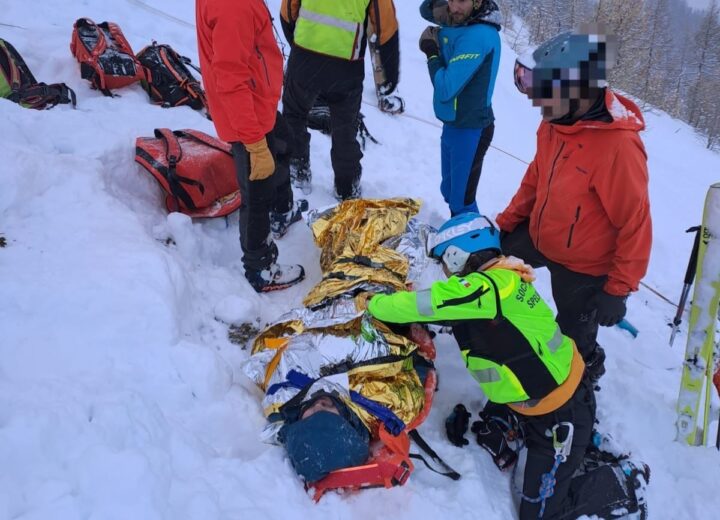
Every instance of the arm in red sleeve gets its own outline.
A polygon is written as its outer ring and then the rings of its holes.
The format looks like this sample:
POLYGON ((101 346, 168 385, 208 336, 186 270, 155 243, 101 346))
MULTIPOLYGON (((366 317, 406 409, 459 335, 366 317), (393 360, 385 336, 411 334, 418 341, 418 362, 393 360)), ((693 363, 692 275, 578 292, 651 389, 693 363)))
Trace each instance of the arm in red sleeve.
POLYGON ((496 217, 496 221, 501 230, 508 232, 512 232, 518 224, 528 219, 535 203, 538 177, 536 158, 529 166, 518 190, 504 211, 496 217))
POLYGON ((249 3, 226 0, 222 2, 214 2, 209 5, 208 21, 212 29, 212 43, 213 59, 210 73, 214 76, 218 97, 234 131, 238 136, 240 141, 246 144, 256 143, 265 137, 256 116, 251 88, 252 83, 261 79, 251 77, 249 62, 255 52, 255 43, 254 38, 257 20, 249 3))
POLYGON ((652 239, 652 227, 649 204, 647 158, 640 137, 635 134, 621 142, 615 154, 613 162, 609 170, 593 179, 594 188, 613 226, 618 230, 615 255, 604 290, 612 295, 624 295, 637 290, 640 281, 646 273, 650 254, 652 239))

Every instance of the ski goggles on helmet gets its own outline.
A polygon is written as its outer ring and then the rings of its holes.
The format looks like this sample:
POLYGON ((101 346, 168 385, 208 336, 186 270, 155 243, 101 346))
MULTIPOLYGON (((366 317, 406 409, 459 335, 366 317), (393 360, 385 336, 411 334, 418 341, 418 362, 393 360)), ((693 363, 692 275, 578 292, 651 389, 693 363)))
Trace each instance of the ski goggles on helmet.
POLYGON ((516 59, 514 69, 514 82, 516 87, 521 94, 529 95, 532 87, 533 73, 532 69, 525 66, 516 59))

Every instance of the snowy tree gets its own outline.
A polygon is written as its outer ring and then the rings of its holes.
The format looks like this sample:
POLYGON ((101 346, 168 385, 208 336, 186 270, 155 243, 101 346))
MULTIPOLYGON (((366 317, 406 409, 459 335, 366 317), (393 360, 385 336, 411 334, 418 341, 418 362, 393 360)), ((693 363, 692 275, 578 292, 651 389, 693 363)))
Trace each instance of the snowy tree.
POLYGON ((720 97, 717 90, 711 90, 716 81, 720 81, 720 9, 717 0, 713 0, 694 38, 696 49, 695 53, 696 59, 694 66, 694 75, 688 98, 688 121, 694 126, 702 128, 707 115, 712 113, 713 105, 717 104, 720 97))
POLYGON ((649 0, 647 4, 646 16, 647 24, 647 32, 639 38, 646 46, 644 63, 640 63, 639 75, 640 85, 635 94, 646 102, 656 106, 662 106, 670 89, 667 80, 667 73, 672 41, 669 19, 670 19, 669 0, 649 0))

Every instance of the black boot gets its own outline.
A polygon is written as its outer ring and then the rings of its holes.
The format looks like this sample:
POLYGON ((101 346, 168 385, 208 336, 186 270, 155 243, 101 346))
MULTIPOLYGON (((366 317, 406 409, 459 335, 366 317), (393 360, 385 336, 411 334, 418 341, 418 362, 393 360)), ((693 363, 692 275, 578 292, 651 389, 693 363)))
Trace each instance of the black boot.
POLYGON ((305 276, 304 268, 300 265, 285 265, 273 263, 266 269, 260 270, 246 269, 245 274, 248 281, 255 291, 259 293, 285 289, 297 284, 303 280, 305 276))

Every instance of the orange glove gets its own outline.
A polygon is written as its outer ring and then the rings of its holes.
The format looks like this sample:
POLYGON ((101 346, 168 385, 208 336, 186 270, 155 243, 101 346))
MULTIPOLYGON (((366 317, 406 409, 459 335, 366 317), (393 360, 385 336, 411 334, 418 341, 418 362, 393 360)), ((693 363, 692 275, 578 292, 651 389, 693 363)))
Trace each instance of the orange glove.
POLYGON ((252 144, 248 144, 244 145, 250 156, 251 170, 249 178, 252 181, 265 179, 273 175, 275 168, 275 163, 271 153, 267 145, 266 138, 263 138, 262 140, 252 144))

